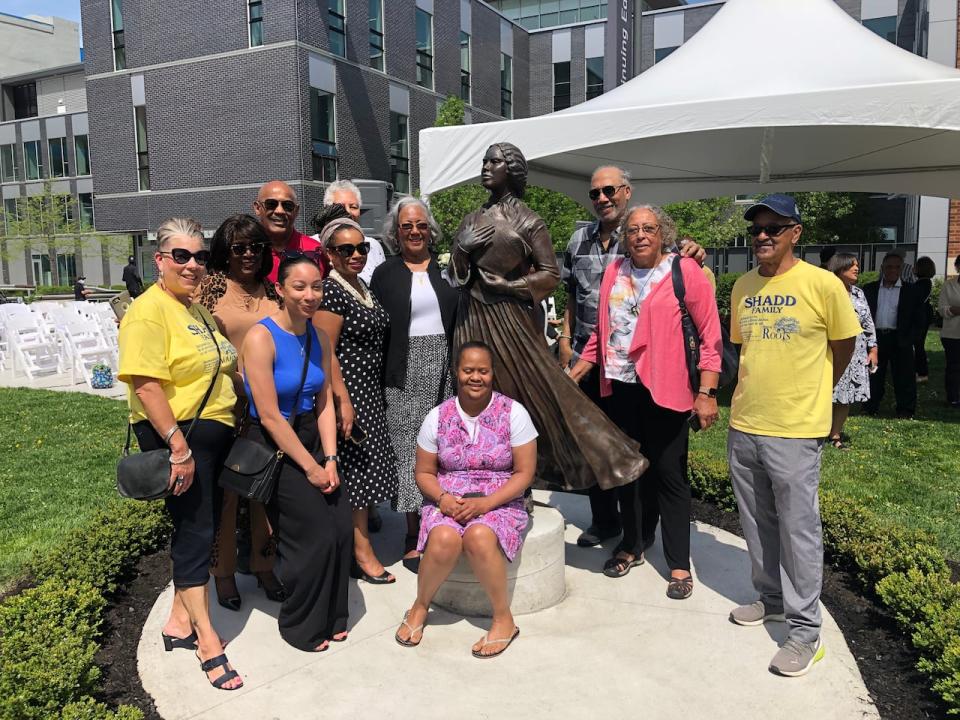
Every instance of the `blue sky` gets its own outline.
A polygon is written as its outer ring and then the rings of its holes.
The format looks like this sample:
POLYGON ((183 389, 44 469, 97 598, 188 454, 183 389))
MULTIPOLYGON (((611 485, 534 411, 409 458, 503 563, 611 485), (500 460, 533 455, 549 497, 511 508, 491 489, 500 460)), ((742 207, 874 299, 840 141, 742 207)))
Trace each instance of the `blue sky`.
POLYGON ((0 12, 20 16, 32 15, 51 16, 56 16, 79 22, 80 18, 80 0, 0 0, 0 12))

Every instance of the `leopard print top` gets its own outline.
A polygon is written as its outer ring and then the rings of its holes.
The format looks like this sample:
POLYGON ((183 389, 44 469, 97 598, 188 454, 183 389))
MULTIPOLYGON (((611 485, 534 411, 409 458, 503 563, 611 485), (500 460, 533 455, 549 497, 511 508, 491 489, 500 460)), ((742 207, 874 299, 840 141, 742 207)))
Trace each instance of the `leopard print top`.
MULTIPOLYGON (((212 314, 218 302, 226 294, 226 273, 217 271, 208 273, 199 286, 197 301, 212 314)), ((263 285, 267 298, 276 302, 282 310, 283 304, 282 300, 278 295, 273 284, 264 278, 263 285)))

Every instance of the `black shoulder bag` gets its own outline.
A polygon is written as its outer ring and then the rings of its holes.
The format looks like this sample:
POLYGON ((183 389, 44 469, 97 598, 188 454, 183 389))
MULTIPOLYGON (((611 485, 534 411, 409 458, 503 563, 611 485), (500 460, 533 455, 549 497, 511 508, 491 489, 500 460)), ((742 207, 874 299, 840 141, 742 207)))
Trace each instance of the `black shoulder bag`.
MULTIPOLYGON (((132 424, 128 424, 126 440, 122 455, 117 465, 117 490, 122 497, 139 500, 151 500, 164 498, 171 493, 170 485, 171 466, 170 461, 171 453, 169 448, 163 448, 130 455, 132 424)), ((209 399, 217 380, 222 362, 222 358, 216 337, 201 313, 200 318, 206 328, 217 351, 218 359, 211 381, 193 419, 184 435, 184 439, 188 441, 209 399)))
MULTIPOLYGON (((220 486, 236 493, 241 497, 261 503, 267 503, 273 494, 277 479, 281 470, 285 453, 279 449, 274 449, 262 443, 239 436, 242 423, 238 427, 238 433, 224 463, 219 480, 220 486)), ((296 394, 288 421, 292 427, 295 421, 297 408, 305 383, 310 357, 312 335, 309 326, 304 351, 304 361, 301 374, 300 386, 296 394)))
MULTIPOLYGON (((685 286, 680 265, 682 259, 677 257, 672 264, 671 271, 674 292, 677 299, 681 315, 681 324, 684 341, 684 349, 691 386, 696 393, 700 386, 700 371, 698 366, 700 361, 700 334, 685 304, 685 286)), ((722 363, 718 387, 724 387, 736 381, 738 373, 739 355, 736 346, 731 343, 727 327, 721 321, 722 355, 722 363)))

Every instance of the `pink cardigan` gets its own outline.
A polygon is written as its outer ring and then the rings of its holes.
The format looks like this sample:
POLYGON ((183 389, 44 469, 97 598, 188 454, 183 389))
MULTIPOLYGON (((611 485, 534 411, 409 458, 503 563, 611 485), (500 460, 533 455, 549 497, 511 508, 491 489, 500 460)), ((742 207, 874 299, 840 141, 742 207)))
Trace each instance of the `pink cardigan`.
MULTIPOLYGON (((673 289, 671 273, 653 287, 642 303, 629 355, 634 360, 638 379, 649 390, 656 405, 679 412, 687 412, 692 409, 696 388, 692 389, 686 364, 679 306, 673 289)), ((680 263, 685 285, 685 304, 700 334, 701 340, 699 369, 720 372, 722 346, 720 322, 713 288, 695 260, 684 258, 673 260, 680 263)), ((601 397, 612 394, 612 382, 605 377, 604 370, 609 334, 609 302, 611 290, 624 262, 629 262, 629 258, 619 258, 607 268, 602 279, 599 296, 598 325, 581 354, 582 358, 599 366, 601 397)))

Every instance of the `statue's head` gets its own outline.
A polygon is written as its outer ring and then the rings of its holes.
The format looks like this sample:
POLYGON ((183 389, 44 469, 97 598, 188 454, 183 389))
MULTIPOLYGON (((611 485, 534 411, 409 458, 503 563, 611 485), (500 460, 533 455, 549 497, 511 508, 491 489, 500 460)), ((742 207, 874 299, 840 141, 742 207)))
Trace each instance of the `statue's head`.
POLYGON ((502 142, 493 144, 489 147, 484 157, 481 179, 485 188, 493 192, 505 187, 515 198, 522 199, 525 193, 528 172, 526 159, 520 149, 511 143, 502 142))

